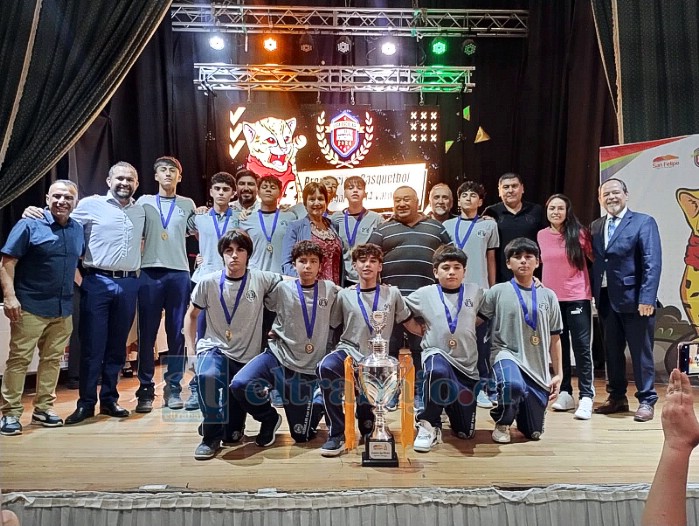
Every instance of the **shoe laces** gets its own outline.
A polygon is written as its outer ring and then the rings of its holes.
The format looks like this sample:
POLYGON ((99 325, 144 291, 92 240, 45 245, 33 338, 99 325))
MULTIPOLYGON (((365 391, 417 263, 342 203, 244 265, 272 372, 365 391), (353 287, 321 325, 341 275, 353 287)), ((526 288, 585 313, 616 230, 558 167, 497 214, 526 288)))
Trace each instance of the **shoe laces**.
POLYGON ((418 426, 418 438, 431 438, 433 434, 432 430, 428 429, 427 425, 423 423, 419 423, 418 426))

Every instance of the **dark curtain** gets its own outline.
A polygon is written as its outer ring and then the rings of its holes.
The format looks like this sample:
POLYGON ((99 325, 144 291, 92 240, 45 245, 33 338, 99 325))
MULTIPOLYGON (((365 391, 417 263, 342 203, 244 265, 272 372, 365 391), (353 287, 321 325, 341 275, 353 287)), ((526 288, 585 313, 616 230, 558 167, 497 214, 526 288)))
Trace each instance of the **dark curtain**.
POLYGON ((46 173, 74 144, 110 98, 169 9, 170 0, 146 0, 130 2, 115 2, 107 0, 5 0, 2 4, 0 56, 0 69, 4 76, 0 98, 0 137, 6 146, 0 153, 0 207, 12 201, 46 173), (31 54, 24 52, 32 41, 34 46, 31 54), (12 107, 16 110, 16 117, 11 119, 12 107))

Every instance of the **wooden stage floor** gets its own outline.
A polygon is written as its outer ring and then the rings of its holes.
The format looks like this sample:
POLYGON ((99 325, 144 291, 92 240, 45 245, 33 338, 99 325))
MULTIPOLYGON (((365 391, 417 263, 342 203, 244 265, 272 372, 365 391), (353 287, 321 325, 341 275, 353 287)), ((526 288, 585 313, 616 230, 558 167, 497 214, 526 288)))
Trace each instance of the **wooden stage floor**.
MULTIPOLYGON (((321 458, 318 449, 328 435, 322 423, 318 438, 308 444, 294 445, 285 422, 273 447, 262 449, 253 444, 259 425, 249 417, 243 444, 220 451, 216 458, 208 461, 195 461, 192 455, 200 440, 197 434, 198 412, 173 411, 160 408, 161 398, 156 399, 156 409, 148 415, 133 415, 123 420, 99 415, 78 426, 48 429, 28 424, 31 412, 31 393, 25 397, 24 435, 15 437, 0 437, 0 486, 3 491, 58 490, 115 491, 135 490, 145 485, 167 485, 171 489, 232 491, 256 491, 261 488, 275 488, 279 491, 316 491, 377 488, 446 487, 533 487, 560 483, 577 484, 651 483, 663 442, 660 415, 665 388, 658 385, 661 396, 654 421, 647 423, 634 422, 631 414, 607 416, 594 415, 591 421, 576 421, 571 413, 547 413, 545 432, 539 442, 526 441, 514 430, 512 444, 497 445, 489 438, 493 425, 487 410, 477 410, 477 433, 473 440, 459 440, 445 430, 445 442, 426 454, 417 453, 408 447, 407 458, 398 469, 361 468, 360 450, 332 458, 321 458)), ((59 387, 56 409, 64 418, 73 411, 78 392, 59 387)), ((135 407, 136 379, 121 381, 122 405, 131 410, 135 407)), ((699 456, 694 455, 688 481, 699 484, 699 456)), ((598 404, 605 398, 603 380, 596 381, 598 404)), ((388 418, 398 436, 397 412, 388 418)), ((635 411, 635 399, 631 398, 631 409, 635 411)))

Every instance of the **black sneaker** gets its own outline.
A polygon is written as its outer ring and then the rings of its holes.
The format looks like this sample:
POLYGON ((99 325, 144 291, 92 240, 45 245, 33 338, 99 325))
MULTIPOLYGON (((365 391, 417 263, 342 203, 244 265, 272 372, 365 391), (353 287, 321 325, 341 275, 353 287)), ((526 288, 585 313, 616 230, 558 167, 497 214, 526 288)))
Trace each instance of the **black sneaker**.
POLYGON ((153 408, 153 402, 155 395, 154 387, 151 385, 146 386, 142 386, 137 390, 136 395, 138 402, 134 412, 138 413, 150 413, 153 408))
POLYGON ((3 416, 0 420, 0 435, 8 436, 21 435, 22 433, 22 426, 20 422, 18 417, 10 416, 3 416))
POLYGON ((60 427, 64 424, 63 420, 55 413, 53 409, 48 409, 44 411, 40 411, 35 409, 32 415, 32 423, 39 424, 45 427, 60 427))
POLYGON ((344 450, 344 436, 340 436, 338 437, 329 437, 325 444, 321 447, 320 452, 322 456, 327 457, 334 457, 340 455, 344 450))
POLYGON ((255 441, 258 446, 263 447, 271 446, 275 442, 276 436, 276 432, 282 424, 282 418, 280 414, 276 414, 274 416, 263 422, 262 422, 259 434, 257 436, 255 441))
POLYGON ((232 446, 240 442, 244 435, 244 430, 242 431, 233 431, 230 437, 224 437, 222 443, 223 446, 232 446))

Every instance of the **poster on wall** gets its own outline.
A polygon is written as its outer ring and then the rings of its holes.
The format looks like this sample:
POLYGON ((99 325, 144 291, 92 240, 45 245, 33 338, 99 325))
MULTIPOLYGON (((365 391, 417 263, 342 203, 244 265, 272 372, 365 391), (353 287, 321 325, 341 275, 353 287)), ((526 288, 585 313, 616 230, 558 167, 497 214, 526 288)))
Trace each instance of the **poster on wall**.
POLYGON ((658 223, 662 244, 662 271, 658 297, 662 306, 657 313, 654 354, 658 379, 665 381, 677 362, 677 343, 684 341, 699 341, 699 215, 699 134, 665 139, 600 148, 600 174, 602 183, 612 176, 622 180, 627 184, 629 194, 628 207, 633 210, 646 213, 654 217, 658 223))
POLYGON ((231 107, 226 121, 229 159, 261 175, 275 175, 282 183, 282 203, 295 203, 306 184, 330 174, 339 180, 338 196, 330 206, 330 210, 341 210, 346 206, 342 189, 343 180, 351 176, 361 176, 366 183, 366 208, 381 210, 391 209, 393 192, 402 185, 415 188, 422 206, 428 182, 439 180, 441 153, 439 148, 440 138, 439 108, 431 106, 406 107, 402 110, 375 110, 367 106, 306 105, 295 108, 281 108, 264 105, 248 104, 231 107))

